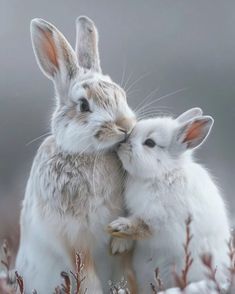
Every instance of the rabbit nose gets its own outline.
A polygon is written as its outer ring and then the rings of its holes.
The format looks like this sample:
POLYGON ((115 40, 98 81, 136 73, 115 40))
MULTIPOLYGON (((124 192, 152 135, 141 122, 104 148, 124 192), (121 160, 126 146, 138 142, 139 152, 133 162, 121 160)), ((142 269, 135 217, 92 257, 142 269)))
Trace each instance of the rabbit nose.
POLYGON ((123 128, 119 128, 117 129, 125 135, 125 136, 122 142, 126 142, 129 136, 129 135, 126 130, 122 129, 123 128))
POLYGON ((116 124, 118 128, 123 130, 128 133, 130 133, 132 130, 136 122, 134 118, 133 119, 131 118, 122 117, 116 120, 116 124))

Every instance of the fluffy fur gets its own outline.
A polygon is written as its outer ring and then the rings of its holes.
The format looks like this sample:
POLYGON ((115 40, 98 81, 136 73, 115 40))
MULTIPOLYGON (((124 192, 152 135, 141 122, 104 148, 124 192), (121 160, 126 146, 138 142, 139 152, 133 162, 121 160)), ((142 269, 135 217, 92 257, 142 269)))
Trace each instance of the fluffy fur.
POLYGON ((151 293, 150 283, 154 281, 154 269, 159 268, 164 287, 168 288, 174 286, 173 269, 178 273, 184 268, 184 256, 183 243, 186 237, 185 221, 190 215, 192 219, 191 229, 193 238, 190 244, 190 248, 194 261, 189 273, 189 281, 197 281, 205 278, 205 270, 200 259, 200 255, 208 252, 214 255, 214 265, 217 269, 216 276, 219 281, 225 280, 226 267, 229 263, 227 243, 230 237, 228 216, 225 205, 220 192, 210 174, 204 167, 193 160, 192 150, 200 145, 207 137, 213 124, 213 119, 208 116, 202 116, 201 109, 192 109, 176 119, 169 117, 162 117, 140 121, 136 125, 128 140, 120 146, 118 154, 128 174, 125 190, 125 197, 126 205, 130 215, 128 218, 121 217, 110 224, 108 229, 112 235, 124 238, 131 238, 137 240, 133 260, 134 269, 136 273, 140 293, 151 293), (151 139, 156 144, 151 144, 146 139, 151 139))
MULTIPOLYGON (((86 17, 79 17, 77 21, 77 31, 76 54, 63 35, 51 24, 41 19, 33 19, 31 25, 31 33, 33 46, 37 61, 44 74, 53 81, 55 88, 57 105, 52 118, 52 135, 45 140, 40 147, 35 158, 27 185, 21 216, 21 240, 16 262, 16 268, 25 279, 26 293, 30 293, 35 288, 39 294, 52 293, 55 287, 61 283, 60 272, 74 270, 74 264, 75 250, 81 252, 84 263, 84 272, 85 280, 82 284, 84 290, 91 294, 108 293, 108 280, 114 278, 115 272, 120 271, 119 259, 109 255, 109 236, 105 230, 108 223, 123 213, 122 182, 124 175, 121 164, 114 150, 118 143, 124 140, 135 124, 135 115, 127 104, 125 92, 107 76, 101 73, 97 43, 98 35, 94 23, 86 17)), ((122 243, 122 252, 128 247, 128 242, 122 243)), ((114 246, 120 245, 120 240, 112 240, 114 246)))

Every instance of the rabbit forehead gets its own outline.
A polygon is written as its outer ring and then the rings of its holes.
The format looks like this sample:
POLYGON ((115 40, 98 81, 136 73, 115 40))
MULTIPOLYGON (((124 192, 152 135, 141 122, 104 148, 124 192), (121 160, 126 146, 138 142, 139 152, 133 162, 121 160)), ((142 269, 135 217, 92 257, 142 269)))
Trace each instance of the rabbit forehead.
POLYGON ((74 101, 82 97, 92 100, 98 105, 104 108, 108 106, 114 107, 113 106, 117 107, 122 99, 126 97, 124 90, 110 79, 110 77, 101 74, 96 73, 90 74, 85 75, 82 79, 75 83, 72 88, 72 97, 74 101))
POLYGON ((171 141, 174 130, 176 128, 176 124, 174 120, 172 118, 168 117, 158 117, 160 118, 155 118, 143 120, 137 123, 135 132, 137 136, 141 137, 141 139, 146 139, 150 138, 155 140, 157 144, 164 146, 167 146, 171 141))

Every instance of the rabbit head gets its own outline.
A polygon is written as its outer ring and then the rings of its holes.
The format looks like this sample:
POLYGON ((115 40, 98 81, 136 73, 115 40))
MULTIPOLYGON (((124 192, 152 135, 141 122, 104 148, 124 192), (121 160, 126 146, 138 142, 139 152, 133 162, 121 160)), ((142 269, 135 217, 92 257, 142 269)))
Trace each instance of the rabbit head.
POLYGON ((118 153, 125 169, 132 175, 146 178, 159 177, 181 166, 182 165, 182 161, 185 157, 185 154, 189 154, 188 150, 192 150, 198 147, 204 142, 208 135, 213 124, 213 118, 209 116, 203 116, 202 111, 198 108, 194 108, 184 113, 175 119, 168 117, 161 117, 148 119, 140 121, 137 123, 126 142, 122 143, 119 148, 118 153))
POLYGON ((57 145, 64 151, 72 153, 88 152, 94 152, 98 150, 107 150, 114 147, 120 142, 124 140, 131 131, 136 121, 134 113, 127 104, 125 91, 122 88, 112 81, 110 77, 102 74, 100 64, 98 48, 98 35, 97 30, 94 24, 89 18, 82 16, 77 19, 76 24, 76 47, 74 51, 61 32, 51 24, 41 19, 33 19, 31 22, 31 35, 34 52, 39 66, 42 71, 47 77, 53 81, 56 95, 56 109, 52 118, 52 132, 55 137, 57 145))

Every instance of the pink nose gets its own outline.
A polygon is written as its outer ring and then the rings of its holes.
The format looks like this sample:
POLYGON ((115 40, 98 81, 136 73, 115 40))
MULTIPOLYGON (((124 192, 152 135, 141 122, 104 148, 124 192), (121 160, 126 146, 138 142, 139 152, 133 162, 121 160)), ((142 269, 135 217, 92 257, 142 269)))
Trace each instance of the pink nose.
POLYGON ((133 128, 136 123, 136 120, 134 118, 130 118, 122 117, 123 118, 119 118, 116 122, 116 124, 119 130, 127 133, 128 135, 132 130, 133 128))

